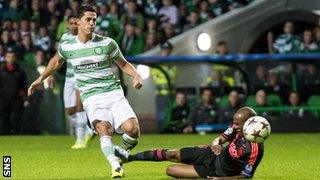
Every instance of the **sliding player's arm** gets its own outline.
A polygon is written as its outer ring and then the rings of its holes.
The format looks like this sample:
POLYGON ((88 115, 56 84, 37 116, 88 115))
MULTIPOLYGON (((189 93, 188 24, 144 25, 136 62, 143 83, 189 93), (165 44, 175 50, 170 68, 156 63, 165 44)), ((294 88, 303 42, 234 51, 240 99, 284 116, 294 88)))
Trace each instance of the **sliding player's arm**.
POLYGON ((221 145, 225 143, 226 141, 227 143, 227 140, 224 136, 220 135, 212 141, 212 152, 213 150, 214 154, 219 155, 221 151, 221 145))
POLYGON ((233 128, 235 127, 231 126, 227 129, 216 138, 212 141, 212 152, 213 150, 214 154, 219 155, 221 151, 221 145, 228 141, 232 141, 235 137, 237 133, 237 131, 233 128))
POLYGON ((58 55, 57 53, 55 56, 51 58, 46 68, 42 74, 31 84, 28 90, 28 94, 29 96, 33 94, 35 90, 36 89, 40 87, 45 79, 51 75, 58 69, 60 68, 64 61, 65 60, 58 55))

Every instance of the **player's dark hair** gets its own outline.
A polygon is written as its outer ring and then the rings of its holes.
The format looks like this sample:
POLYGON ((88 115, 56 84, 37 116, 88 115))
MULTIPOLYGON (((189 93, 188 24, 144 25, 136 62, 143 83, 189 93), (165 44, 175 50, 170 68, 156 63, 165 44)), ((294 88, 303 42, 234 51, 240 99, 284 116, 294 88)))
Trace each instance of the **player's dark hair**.
POLYGON ((67 19, 69 22, 69 19, 74 18, 79 18, 75 15, 71 15, 67 17, 69 18, 67 19))
POLYGON ((77 11, 77 17, 80 19, 84 14, 84 13, 89 11, 90 12, 95 12, 95 11, 92 6, 88 5, 83 5, 85 6, 81 6, 77 11))

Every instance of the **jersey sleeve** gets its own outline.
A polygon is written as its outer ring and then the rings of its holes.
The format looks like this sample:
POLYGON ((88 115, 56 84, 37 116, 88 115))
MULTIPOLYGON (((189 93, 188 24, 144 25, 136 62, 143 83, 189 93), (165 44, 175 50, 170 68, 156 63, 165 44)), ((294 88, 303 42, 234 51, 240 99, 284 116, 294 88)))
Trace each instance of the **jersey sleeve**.
POLYGON ((65 53, 62 48, 63 43, 59 43, 58 50, 58 54, 60 58, 66 60, 67 59, 65 55, 65 53))
POLYGON ((257 143, 251 143, 251 151, 247 161, 243 164, 243 169, 241 173, 241 175, 243 175, 249 178, 252 178, 256 169, 258 166, 262 158, 263 154, 263 152, 261 148, 260 149, 257 143))
POLYGON ((236 136, 237 132, 234 128, 233 126, 229 126, 228 129, 226 129, 222 134, 221 132, 221 136, 222 136, 228 141, 232 141, 236 136))
POLYGON ((122 58, 123 58, 123 56, 119 47, 117 43, 112 39, 110 43, 110 47, 111 51, 110 52, 110 56, 112 60, 116 61, 122 58))
POLYGON ((61 38, 59 40, 59 44, 60 44, 65 41, 65 34, 63 34, 61 38))

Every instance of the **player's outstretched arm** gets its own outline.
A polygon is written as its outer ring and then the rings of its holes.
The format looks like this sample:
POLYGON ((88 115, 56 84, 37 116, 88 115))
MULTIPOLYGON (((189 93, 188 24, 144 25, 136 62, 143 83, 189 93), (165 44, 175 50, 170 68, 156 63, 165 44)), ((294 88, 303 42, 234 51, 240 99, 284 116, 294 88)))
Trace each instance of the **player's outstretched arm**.
POLYGON ((142 86, 142 79, 140 75, 132 64, 126 60, 122 57, 123 58, 119 58, 119 60, 115 61, 116 63, 121 69, 124 73, 132 77, 133 77, 133 87, 137 89, 140 89, 142 86))
POLYGON ((58 54, 55 55, 55 56, 51 58, 48 64, 48 65, 43 73, 32 83, 28 89, 28 96, 32 95, 34 93, 35 89, 39 88, 42 84, 45 79, 49 76, 53 74, 53 72, 60 68, 64 61, 64 60, 60 58, 58 54))

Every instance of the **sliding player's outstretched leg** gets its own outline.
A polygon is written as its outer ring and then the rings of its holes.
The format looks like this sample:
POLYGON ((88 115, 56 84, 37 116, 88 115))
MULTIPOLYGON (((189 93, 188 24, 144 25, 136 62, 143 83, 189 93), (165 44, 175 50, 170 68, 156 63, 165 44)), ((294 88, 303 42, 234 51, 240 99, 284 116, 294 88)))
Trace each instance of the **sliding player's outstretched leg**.
POLYGON ((111 176, 112 178, 116 178, 123 177, 124 175, 123 170, 120 164, 119 159, 117 156, 115 156, 112 139, 113 133, 113 129, 110 123, 105 121, 100 121, 96 120, 93 124, 100 137, 100 141, 101 149, 104 155, 108 161, 112 168, 111 172, 111 176))
POLYGON ((115 154, 119 157, 121 158, 122 162, 139 161, 163 161, 180 162, 181 160, 180 154, 180 150, 175 150, 177 149, 172 150, 162 149, 149 150, 137 153, 137 154, 130 155, 130 152, 127 151, 117 146, 115 146, 115 154))
POLYGON ((130 155, 128 157, 128 161, 163 161, 180 162, 181 160, 180 155, 180 151, 175 149, 171 150, 163 149, 157 149, 153 150, 150 150, 142 152, 136 153, 138 154, 130 155))
POLYGON ((131 155, 130 156, 128 152, 119 150, 115 147, 116 153, 121 155, 117 155, 128 162, 135 161, 169 161, 179 163, 172 165, 168 166, 166 173, 170 176, 178 178, 199 178, 201 173, 204 178, 209 171, 207 165, 203 165, 207 162, 212 162, 213 156, 210 146, 204 146, 202 147, 188 147, 179 149, 179 150, 175 149, 171 150, 163 149, 148 150, 131 155))

